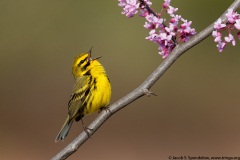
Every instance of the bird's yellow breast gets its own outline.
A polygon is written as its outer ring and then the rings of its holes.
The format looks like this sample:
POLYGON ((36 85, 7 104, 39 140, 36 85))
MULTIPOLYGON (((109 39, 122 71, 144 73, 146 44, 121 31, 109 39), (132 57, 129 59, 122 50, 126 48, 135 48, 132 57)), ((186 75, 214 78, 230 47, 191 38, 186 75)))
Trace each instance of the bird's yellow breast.
POLYGON ((110 104, 111 90, 111 86, 108 78, 103 67, 97 60, 92 60, 90 66, 91 66, 89 69, 90 73, 89 77, 91 85, 90 94, 92 95, 89 99, 86 106, 88 106, 84 109, 83 113, 84 115, 87 114, 92 113, 98 110, 103 107, 105 107, 110 104))

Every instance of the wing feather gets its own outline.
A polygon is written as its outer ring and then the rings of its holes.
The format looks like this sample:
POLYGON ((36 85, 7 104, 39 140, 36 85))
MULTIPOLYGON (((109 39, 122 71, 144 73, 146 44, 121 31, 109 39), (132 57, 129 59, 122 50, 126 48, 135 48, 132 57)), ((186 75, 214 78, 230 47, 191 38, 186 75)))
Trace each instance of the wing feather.
POLYGON ((88 76, 83 76, 76 79, 76 82, 73 88, 73 92, 70 98, 68 105, 68 114, 70 118, 71 119, 75 118, 82 114, 82 113, 84 109, 84 105, 85 93, 89 88, 88 82, 89 80, 88 76))

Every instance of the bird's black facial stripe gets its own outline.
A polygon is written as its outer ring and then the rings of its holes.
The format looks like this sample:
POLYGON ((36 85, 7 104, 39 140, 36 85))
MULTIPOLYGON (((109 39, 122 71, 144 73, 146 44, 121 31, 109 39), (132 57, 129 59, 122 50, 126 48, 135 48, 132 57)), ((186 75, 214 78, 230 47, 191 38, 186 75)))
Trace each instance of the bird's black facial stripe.
POLYGON ((81 60, 78 64, 78 66, 82 65, 87 59, 87 56, 85 59, 81 60))

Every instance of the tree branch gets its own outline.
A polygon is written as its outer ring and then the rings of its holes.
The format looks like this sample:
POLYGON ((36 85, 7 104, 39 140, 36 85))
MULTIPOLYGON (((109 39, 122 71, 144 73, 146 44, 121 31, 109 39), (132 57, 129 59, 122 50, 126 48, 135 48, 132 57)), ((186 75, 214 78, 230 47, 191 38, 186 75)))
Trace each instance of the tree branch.
MULTIPOLYGON (((90 135, 93 135, 103 123, 115 113, 126 106, 144 95, 155 83, 170 67, 181 55, 194 46, 202 41, 206 38, 212 33, 213 29, 214 23, 213 23, 205 29, 198 34, 194 36, 186 43, 180 44, 182 45, 177 45, 172 52, 160 65, 141 85, 131 92, 116 102, 109 106, 109 109, 105 111, 102 111, 96 119, 87 127, 92 129, 90 131, 89 129, 89 135, 87 133, 83 132, 72 141, 72 142, 56 155, 51 159, 54 160, 61 160, 65 159, 75 152, 87 139, 88 141, 90 135)), ((240 6, 240 0, 235 0, 232 4, 228 9, 232 8, 235 12, 240 6)), ((226 12, 221 16, 222 22, 226 22, 227 19, 225 15, 226 12)))

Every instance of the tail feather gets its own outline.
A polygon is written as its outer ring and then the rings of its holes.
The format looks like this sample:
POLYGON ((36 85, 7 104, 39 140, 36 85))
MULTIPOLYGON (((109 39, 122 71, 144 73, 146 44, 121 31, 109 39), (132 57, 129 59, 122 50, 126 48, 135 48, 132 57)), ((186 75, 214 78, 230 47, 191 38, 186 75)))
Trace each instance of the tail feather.
POLYGON ((70 129, 72 125, 74 120, 69 120, 69 116, 68 116, 63 126, 57 136, 55 140, 55 142, 58 142, 60 140, 64 140, 67 136, 70 129))

